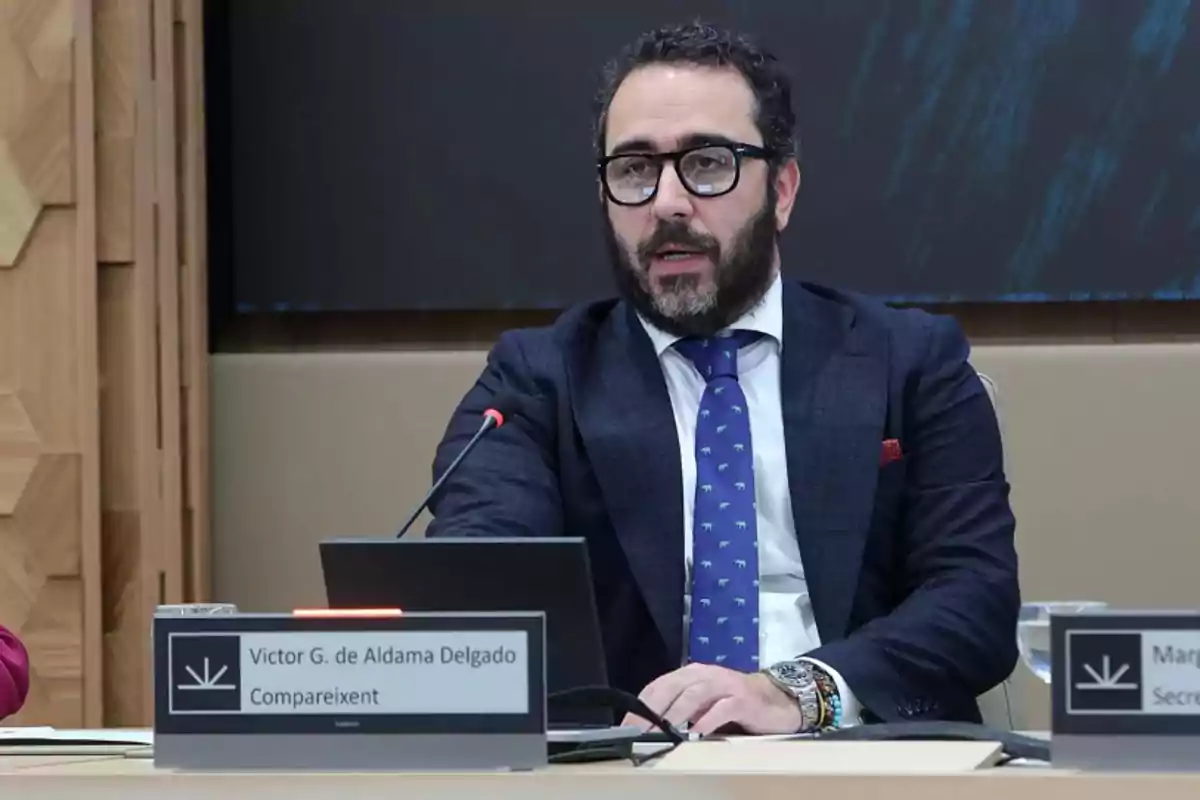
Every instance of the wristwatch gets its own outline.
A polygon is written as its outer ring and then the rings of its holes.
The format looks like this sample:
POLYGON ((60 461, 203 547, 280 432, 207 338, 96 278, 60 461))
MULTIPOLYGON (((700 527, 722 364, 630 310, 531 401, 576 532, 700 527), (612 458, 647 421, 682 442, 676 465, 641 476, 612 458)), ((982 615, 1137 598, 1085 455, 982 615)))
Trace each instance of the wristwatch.
POLYGON ((822 717, 818 681, 814 671, 814 666, 805 661, 783 661, 760 670, 773 684, 793 697, 800 707, 803 719, 801 731, 811 730, 819 725, 822 717))

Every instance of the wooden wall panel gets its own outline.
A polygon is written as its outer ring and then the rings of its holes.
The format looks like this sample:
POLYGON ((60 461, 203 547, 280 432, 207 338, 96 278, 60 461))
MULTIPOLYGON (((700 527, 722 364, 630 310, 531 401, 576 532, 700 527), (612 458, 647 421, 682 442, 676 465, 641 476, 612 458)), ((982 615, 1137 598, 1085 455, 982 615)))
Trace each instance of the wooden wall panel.
POLYGON ((93 0, 73 0, 75 91, 73 101, 73 183, 79 213, 76 222, 76 258, 79 280, 76 298, 75 328, 77 345, 80 352, 78 386, 81 441, 87 443, 80 457, 80 509, 83 624, 81 635, 84 658, 83 695, 81 699, 84 723, 89 727, 103 725, 103 664, 101 614, 102 584, 100 502, 101 493, 98 335, 97 218, 96 187, 94 44, 95 37, 93 0))
POLYGON ((0 403, 0 622, 16 631, 29 647, 34 676, 28 704, 10 723, 65 726, 148 725, 153 717, 148 625, 156 603, 207 599, 207 396, 205 317, 202 112, 199 0, 6 0, 0 3, 0 403))
POLYGON ((165 566, 161 587, 165 603, 183 602, 183 506, 180 335, 180 259, 178 236, 178 160, 176 124, 176 25, 174 0, 157 0, 152 14, 154 125, 153 150, 154 198, 153 239, 156 300, 159 449, 157 469, 161 495, 162 512, 156 538, 162 550, 160 558, 165 566))
POLYGON ((90 234, 96 207, 91 200, 92 150, 85 145, 91 122, 87 103, 77 104, 78 97, 92 92, 90 5, 82 0, 21 0, 0 5, 0 65, 5 99, 0 104, 0 266, 0 434, 0 588, 0 623, 16 630, 29 649, 32 669, 31 691, 25 707, 15 720, 70 726, 98 725, 100 708, 95 692, 100 676, 99 654, 86 628, 95 621, 86 607, 99 579, 97 493, 84 486, 85 474, 96 480, 98 456, 96 397, 95 263, 90 234), (76 147, 77 131, 84 131, 85 147, 76 147))
POLYGON ((201 5, 194 0, 177 9, 173 0, 97 0, 97 65, 98 193, 102 206, 112 205, 99 215, 101 360, 105 383, 102 401, 104 595, 105 721, 111 725, 146 725, 152 717, 149 629, 154 605, 208 598, 206 558, 200 557, 207 542, 207 398, 196 397, 193 387, 206 394, 207 342, 200 319, 206 316, 204 254, 202 155, 203 114, 191 104, 202 103, 201 5))
POLYGON ((137 42, 136 3, 128 0, 95 0, 95 86, 97 174, 97 239, 98 261, 111 264, 133 263, 132 231, 133 209, 133 139, 135 131, 135 110, 134 83, 137 72, 136 53, 137 42))
POLYGON ((175 70, 179 229, 178 233, 180 268, 180 340, 182 399, 182 434, 183 523, 184 595, 196 601, 210 600, 211 586, 209 450, 208 300, 206 184, 203 47, 201 4, 190 0, 176 1, 175 70))
POLYGON ((157 584, 158 564, 142 538, 154 529, 146 524, 145 488, 139 479, 155 449, 143 436, 145 425, 137 417, 145 412, 144 399, 149 391, 146 380, 139 380, 134 358, 139 331, 134 306, 137 296, 133 266, 104 264, 100 269, 99 302, 100 362, 105 384, 101 394, 102 476, 103 655, 105 666, 104 702, 106 724, 114 726, 137 726, 146 719, 150 676, 147 645, 152 609, 158 598, 157 584))
POLYGON ((163 566, 155 539, 161 512, 158 464, 160 449, 156 355, 158 345, 155 246, 154 142, 155 106, 153 74, 153 0, 97 0, 97 29, 110 38, 97 47, 106 68, 97 70, 97 119, 100 156, 113 159, 98 169, 98 198, 117 206, 112 213, 99 215, 99 313, 101 370, 105 380, 102 398, 102 505, 104 656, 107 676, 104 694, 106 724, 116 726, 144 725, 151 712, 148 636, 153 608, 160 600, 159 583, 163 566))

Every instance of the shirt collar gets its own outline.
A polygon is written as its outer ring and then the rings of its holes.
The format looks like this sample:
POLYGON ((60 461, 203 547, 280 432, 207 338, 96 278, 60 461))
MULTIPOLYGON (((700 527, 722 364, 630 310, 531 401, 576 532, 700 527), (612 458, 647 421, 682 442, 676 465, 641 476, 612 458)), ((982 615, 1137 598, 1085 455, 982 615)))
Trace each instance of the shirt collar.
MULTIPOLYGON (((759 302, 749 311, 730 325, 728 329, 739 329, 756 331, 771 337, 778 343, 782 344, 782 284, 780 274, 777 272, 773 281, 759 302)), ((661 358, 664 352, 671 348, 681 337, 662 331, 639 314, 638 318, 653 344, 657 356, 661 358)))

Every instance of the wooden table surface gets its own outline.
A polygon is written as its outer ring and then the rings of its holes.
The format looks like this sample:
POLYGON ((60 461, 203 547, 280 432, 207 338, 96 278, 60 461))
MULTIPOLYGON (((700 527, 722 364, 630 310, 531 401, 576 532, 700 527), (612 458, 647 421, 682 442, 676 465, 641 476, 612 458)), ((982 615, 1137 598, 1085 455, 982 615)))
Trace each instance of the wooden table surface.
POLYGON ((699 749, 673 764, 665 758, 637 768, 627 762, 553 766, 527 773, 257 773, 181 772, 156 767, 144 748, 115 747, 107 754, 4 755, 0 748, 0 796, 34 800, 80 800, 84 798, 191 800, 195 798, 305 800, 330 797, 363 800, 430 797, 475 800, 630 800, 637 798, 703 800, 796 800, 802 798, 920 800, 1193 800, 1200 797, 1200 773, 1081 773, 1040 765, 963 768, 960 749, 958 767, 948 768, 946 743, 857 743, 863 753, 879 744, 908 744, 903 763, 899 760, 900 749, 858 757, 828 749, 831 743, 792 743, 797 748, 783 758, 741 743, 736 757, 710 758, 699 749))

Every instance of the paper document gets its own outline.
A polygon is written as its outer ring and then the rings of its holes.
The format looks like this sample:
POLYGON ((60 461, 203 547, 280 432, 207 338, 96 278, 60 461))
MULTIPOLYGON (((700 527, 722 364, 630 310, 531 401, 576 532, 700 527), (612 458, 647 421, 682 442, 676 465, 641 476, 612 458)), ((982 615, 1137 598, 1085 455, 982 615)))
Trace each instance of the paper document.
POLYGON ((153 731, 149 729, 126 728, 118 729, 58 729, 47 726, 32 726, 28 727, 10 727, 0 728, 0 747, 16 744, 28 745, 83 744, 119 744, 149 746, 153 744, 153 731))
POLYGON ((792 733, 788 734, 772 734, 728 736, 718 740, 729 742, 741 742, 758 743, 776 741, 788 741, 816 739, 815 735, 811 733, 792 733))
POLYGON ((53 727, 46 726, 36 727, 0 727, 0 739, 37 737, 53 735, 54 731, 53 727))

